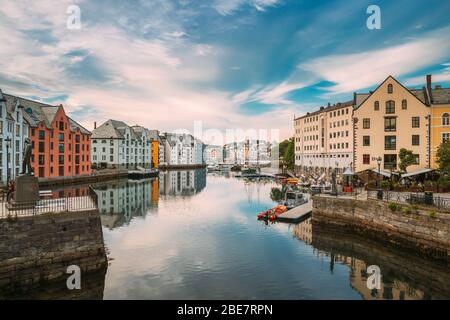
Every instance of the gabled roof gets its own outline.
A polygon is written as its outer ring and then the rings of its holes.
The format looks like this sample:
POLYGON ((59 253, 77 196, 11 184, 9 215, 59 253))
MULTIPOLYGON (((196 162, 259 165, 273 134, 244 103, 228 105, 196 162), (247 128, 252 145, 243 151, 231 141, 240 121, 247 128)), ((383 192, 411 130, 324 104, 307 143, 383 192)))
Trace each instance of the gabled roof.
POLYGON ((95 139, 123 139, 124 137, 122 133, 118 130, 118 128, 122 128, 127 125, 123 122, 109 119, 109 120, 104 123, 100 126, 93 130, 92 134, 92 138, 95 139))
POLYGON ((375 93, 387 80, 391 79, 393 80, 403 88, 410 93, 426 106, 429 106, 427 102, 426 96, 425 89, 409 89, 404 86, 396 79, 391 75, 389 75, 377 88, 369 93, 365 93, 361 94, 359 93, 355 93, 354 98, 354 110, 356 110, 367 101, 367 99, 375 93))
POLYGON ((72 118, 68 117, 66 118, 68 118, 71 131, 77 131, 75 130, 79 129, 81 133, 89 135, 93 134, 88 130, 82 126, 74 120, 72 118))
MULTIPOLYGON (((15 109, 16 105, 23 109, 23 114, 24 118, 28 123, 31 127, 37 127, 40 123, 44 123, 44 124, 48 129, 52 129, 51 123, 52 123, 58 111, 63 107, 62 105, 56 106, 51 105, 27 99, 7 94, 2 93, 7 108, 9 120, 13 120, 10 114, 15 109)), ((75 131, 78 127, 82 133, 87 134, 92 134, 88 130, 69 117, 68 118, 71 131, 75 131)))

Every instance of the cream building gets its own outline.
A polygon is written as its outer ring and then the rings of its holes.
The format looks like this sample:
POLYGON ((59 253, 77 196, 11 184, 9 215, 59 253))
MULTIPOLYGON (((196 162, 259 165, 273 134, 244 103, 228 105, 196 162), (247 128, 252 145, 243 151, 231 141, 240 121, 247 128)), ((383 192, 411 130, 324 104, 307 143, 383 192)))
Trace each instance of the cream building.
POLYGON ((294 120, 295 132, 294 140, 295 142, 295 169, 298 174, 314 174, 318 175, 323 174, 329 175, 336 167, 339 174, 346 168, 352 165, 353 157, 353 136, 352 113, 352 101, 322 107, 316 111, 305 115, 294 120))
POLYGON ((411 172, 426 168, 430 166, 429 151, 429 119, 430 109, 426 104, 426 89, 415 90, 407 89, 394 78, 390 76, 371 93, 363 94, 354 93, 354 102, 353 118, 354 126, 354 171, 359 172, 369 169, 378 169, 377 159, 381 157, 381 170, 397 171, 399 162, 398 155, 401 148, 412 150, 416 159, 415 164, 407 168, 411 172))

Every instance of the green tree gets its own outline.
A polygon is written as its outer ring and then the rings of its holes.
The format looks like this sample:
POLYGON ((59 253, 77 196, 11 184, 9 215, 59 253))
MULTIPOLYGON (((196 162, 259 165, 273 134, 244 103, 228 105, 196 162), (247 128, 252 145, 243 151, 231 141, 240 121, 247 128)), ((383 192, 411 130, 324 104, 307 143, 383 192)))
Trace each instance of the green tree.
MULTIPOLYGON (((294 169, 295 159, 295 150, 294 139, 293 137, 282 141, 279 145, 279 156, 282 157, 284 162, 289 170, 293 170, 294 169)), ((281 167, 281 162, 280 165, 281 167)))
POLYGON ((436 155, 437 158, 436 161, 439 166, 439 169, 441 173, 445 175, 449 175, 450 173, 450 142, 448 141, 443 143, 438 147, 438 149, 436 155))
POLYGON ((415 163, 415 158, 413 152, 404 148, 401 148, 399 152, 399 158, 400 160, 399 167, 402 172, 407 172, 407 167, 415 163))

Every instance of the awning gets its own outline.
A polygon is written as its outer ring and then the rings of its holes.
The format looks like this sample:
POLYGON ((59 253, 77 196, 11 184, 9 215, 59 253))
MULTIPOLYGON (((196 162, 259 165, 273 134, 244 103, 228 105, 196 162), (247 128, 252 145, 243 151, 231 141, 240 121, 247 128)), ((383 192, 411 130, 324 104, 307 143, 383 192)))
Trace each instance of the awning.
MULTIPOLYGON (((391 172, 389 171, 388 171, 381 169, 378 171, 378 169, 368 169, 371 171, 378 174, 379 172, 379 174, 389 178, 391 177, 391 172)), ((392 175, 398 175, 398 173, 394 172, 393 173, 392 171, 392 175)))
POLYGON ((423 169, 413 172, 406 173, 401 175, 401 178, 404 178, 418 175, 434 171, 433 169, 425 168, 427 169, 423 169))
POLYGON ((351 170, 352 169, 348 167, 344 170, 343 175, 346 176, 353 176, 354 174, 355 173, 351 170))

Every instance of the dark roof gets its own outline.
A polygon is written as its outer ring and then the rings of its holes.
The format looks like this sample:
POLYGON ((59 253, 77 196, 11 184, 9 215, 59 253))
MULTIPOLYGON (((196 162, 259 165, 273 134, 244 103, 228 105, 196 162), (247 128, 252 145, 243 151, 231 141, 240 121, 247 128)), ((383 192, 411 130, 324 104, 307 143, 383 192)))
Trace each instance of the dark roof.
POLYGON ((295 118, 294 121, 297 120, 313 116, 320 114, 324 112, 328 112, 332 111, 351 106, 353 105, 353 101, 351 99, 350 101, 335 103, 337 104, 326 106, 328 107, 320 107, 319 110, 317 110, 313 112, 309 112, 302 116, 295 118))
MULTIPOLYGON (((52 123, 59 109, 63 108, 62 105, 56 106, 51 105, 32 100, 3 93, 3 96, 7 107, 8 113, 12 113, 17 103, 23 110, 24 118, 28 123, 31 127, 37 127, 42 121, 48 129, 52 129, 51 123, 52 123)), ((78 127, 82 133, 87 134, 92 134, 88 130, 69 117, 68 117, 71 131, 75 131, 78 127)))
POLYGON ((435 104, 450 104, 450 88, 435 88, 431 90, 432 92, 432 103, 435 104))

